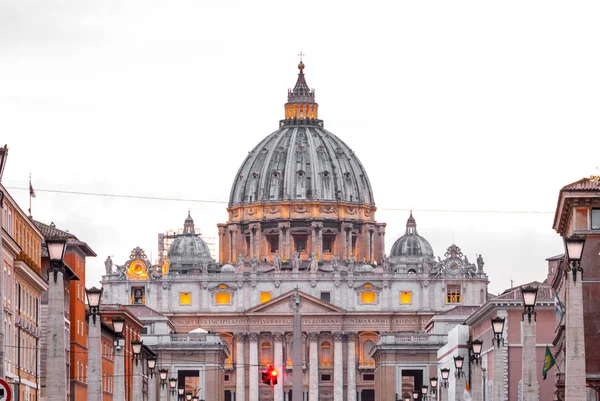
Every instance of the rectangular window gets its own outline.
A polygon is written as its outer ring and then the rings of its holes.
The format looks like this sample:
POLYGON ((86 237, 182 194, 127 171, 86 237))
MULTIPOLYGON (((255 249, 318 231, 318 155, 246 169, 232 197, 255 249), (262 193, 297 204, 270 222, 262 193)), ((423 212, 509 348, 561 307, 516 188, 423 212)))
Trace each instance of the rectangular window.
POLYGON ((270 253, 276 253, 278 252, 279 240, 278 236, 269 236, 268 239, 270 253))
POLYGON ((447 285, 447 303, 461 303, 461 286, 459 285, 449 285, 451 284, 447 285))
POLYGON ((403 291, 401 292, 400 293, 400 304, 411 304, 412 302, 412 292, 410 291, 403 291))
POLYGON ((260 292, 260 303, 265 303, 271 300, 271 292, 260 292))
POLYGON ((182 292, 180 293, 179 294, 179 301, 180 305, 191 305, 191 293, 189 292, 182 292))
POLYGON ((363 374, 363 381, 374 381, 374 374, 363 374))
POLYGON ((295 246, 295 250, 299 252, 305 252, 306 250, 306 237, 304 236, 295 236, 294 239, 295 246))
POLYGON ((320 299, 323 301, 330 303, 331 301, 331 293, 329 292, 321 292, 320 295, 320 299))
POLYGON ((231 302, 231 294, 229 293, 215 293, 215 303, 218 305, 229 305, 231 302))
POLYGON ((331 380, 331 374, 322 374, 321 377, 321 381, 328 382, 332 381, 331 380))
POLYGON ((360 293, 360 297, 361 303, 366 304, 375 304, 377 299, 376 296, 376 292, 372 291, 364 291, 360 293))
POLYGON ((591 229, 594 230, 600 230, 600 209, 592 209, 591 225, 591 229))
POLYGON ((131 303, 134 304, 145 304, 145 288, 143 287, 132 287, 131 290, 132 291, 131 296, 131 303))
POLYGON ((334 239, 336 237, 330 236, 324 236, 323 239, 323 252, 326 253, 330 253, 332 252, 334 239))

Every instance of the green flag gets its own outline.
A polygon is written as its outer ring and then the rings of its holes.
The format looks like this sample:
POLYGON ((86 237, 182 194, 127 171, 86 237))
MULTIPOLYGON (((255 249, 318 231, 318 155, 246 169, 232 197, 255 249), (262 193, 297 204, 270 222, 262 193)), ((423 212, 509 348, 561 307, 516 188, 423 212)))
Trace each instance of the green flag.
POLYGON ((550 350, 548 345, 547 344, 546 351, 544 360, 543 371, 542 369, 543 380, 547 379, 546 378, 547 373, 555 364, 555 360, 550 350))

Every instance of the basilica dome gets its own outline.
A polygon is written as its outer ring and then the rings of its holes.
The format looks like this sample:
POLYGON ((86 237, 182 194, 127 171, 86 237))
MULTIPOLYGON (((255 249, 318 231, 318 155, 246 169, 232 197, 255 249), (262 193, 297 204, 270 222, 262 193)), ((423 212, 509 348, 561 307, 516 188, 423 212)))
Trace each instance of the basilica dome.
POLYGON ((433 257, 433 250, 429 242, 423 237, 418 234, 416 228, 416 222, 411 212, 407 221, 405 234, 395 242, 391 250, 391 257, 414 256, 426 256, 433 257))
POLYGON ((304 64, 300 62, 298 79, 294 89, 288 92, 288 101, 285 105, 285 119, 280 121, 280 128, 262 140, 248 155, 242 164, 235 178, 230 195, 229 207, 259 203, 320 201, 325 202, 338 202, 374 206, 374 199, 367 173, 352 149, 336 136, 323 128, 323 121, 318 119, 318 105, 315 101, 314 90, 308 89, 303 72, 304 64))
POLYGON ((209 247, 200 237, 195 231, 193 220, 188 212, 188 216, 185 220, 183 234, 177 235, 169 247, 168 251, 169 271, 185 273, 190 270, 197 270, 207 268, 209 264, 215 263, 211 257, 209 247))

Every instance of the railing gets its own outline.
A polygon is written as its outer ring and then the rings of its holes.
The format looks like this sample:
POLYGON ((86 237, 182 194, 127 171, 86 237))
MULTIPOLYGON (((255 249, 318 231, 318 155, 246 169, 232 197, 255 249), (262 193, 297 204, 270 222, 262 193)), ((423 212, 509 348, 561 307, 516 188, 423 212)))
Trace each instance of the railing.
POLYGON ((390 334, 382 334, 378 343, 380 345, 441 345, 445 344, 447 340, 447 336, 438 334, 410 333, 394 333, 390 334))
POLYGON ((202 333, 198 333, 196 334, 192 333, 188 333, 186 334, 172 334, 170 335, 172 344, 173 343, 190 342, 205 342, 207 339, 207 335, 202 333))

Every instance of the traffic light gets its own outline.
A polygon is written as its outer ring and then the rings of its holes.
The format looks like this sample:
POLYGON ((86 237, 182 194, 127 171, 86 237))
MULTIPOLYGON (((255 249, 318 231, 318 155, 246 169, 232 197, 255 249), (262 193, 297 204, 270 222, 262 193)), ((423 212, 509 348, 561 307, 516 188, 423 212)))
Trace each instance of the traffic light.
POLYGON ((276 385, 277 383, 277 379, 278 373, 271 364, 267 370, 268 371, 262 372, 262 381, 264 384, 271 385, 276 385))

